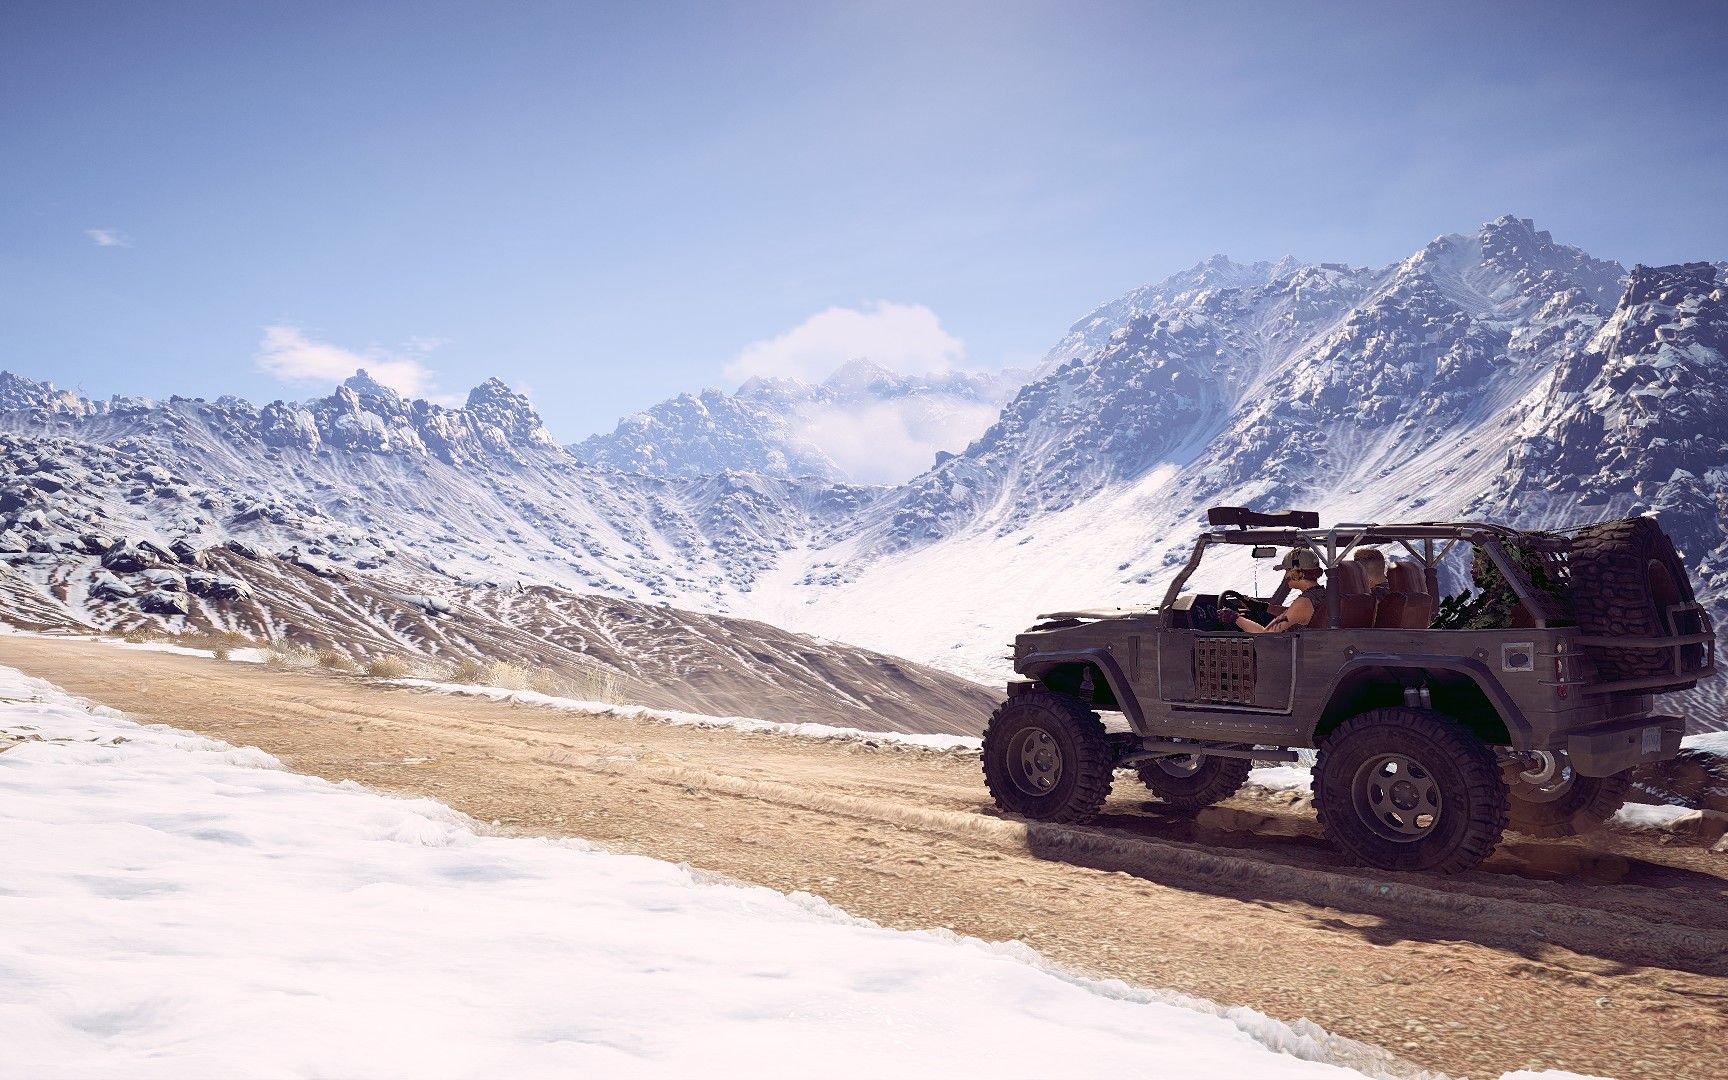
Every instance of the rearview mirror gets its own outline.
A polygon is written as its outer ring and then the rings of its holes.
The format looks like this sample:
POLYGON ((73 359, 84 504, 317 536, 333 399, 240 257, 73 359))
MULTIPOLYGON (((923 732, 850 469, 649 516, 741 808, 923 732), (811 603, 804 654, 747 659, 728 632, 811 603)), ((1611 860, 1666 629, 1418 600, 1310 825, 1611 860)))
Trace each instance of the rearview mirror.
POLYGON ((1266 546, 1256 546, 1252 548, 1251 554, 1253 558, 1258 559, 1273 558, 1277 556, 1277 552, 1274 547, 1266 546))

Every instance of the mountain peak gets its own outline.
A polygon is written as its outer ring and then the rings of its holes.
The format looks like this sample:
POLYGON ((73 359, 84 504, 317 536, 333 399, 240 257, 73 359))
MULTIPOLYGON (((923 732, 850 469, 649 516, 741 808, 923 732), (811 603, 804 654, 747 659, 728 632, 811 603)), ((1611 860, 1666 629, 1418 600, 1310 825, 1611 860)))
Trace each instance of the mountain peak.
POLYGON ((50 381, 39 381, 7 371, 0 371, 0 410, 36 410, 74 415, 83 415, 100 410, 101 406, 88 401, 73 391, 59 389, 50 381))
POLYGON ((1525 242, 1533 243, 1537 248, 1545 248, 1554 245, 1551 232, 1536 229, 1533 219, 1506 214, 1485 223, 1479 228, 1478 235, 1487 246, 1497 242, 1504 245, 1515 245, 1525 242))
POLYGON ((824 381, 823 385, 831 388, 844 387, 857 387, 880 381, 896 379, 896 372, 864 356, 850 360, 840 367, 824 381))
POLYGON ((350 390, 360 399, 377 398, 392 402, 400 401, 400 395, 393 389, 377 381, 362 367, 352 376, 343 381, 342 386, 350 390))
POLYGON ((510 411, 523 411, 532 413, 533 409, 525 395, 516 392, 500 379, 493 376, 471 389, 466 399, 466 407, 487 406, 506 409, 510 411))

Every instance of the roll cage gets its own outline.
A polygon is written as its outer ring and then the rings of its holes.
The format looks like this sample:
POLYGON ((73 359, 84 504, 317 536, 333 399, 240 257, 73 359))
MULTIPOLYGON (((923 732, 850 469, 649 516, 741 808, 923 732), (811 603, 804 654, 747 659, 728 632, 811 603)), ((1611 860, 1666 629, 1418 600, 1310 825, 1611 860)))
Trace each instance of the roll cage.
MULTIPOLYGON (((1568 614, 1554 596, 1535 588, 1507 550, 1512 545, 1537 554, 1550 581, 1567 582, 1566 559, 1572 540, 1561 533, 1521 530, 1484 522, 1429 522, 1410 524, 1341 523, 1325 529, 1304 526, 1318 516, 1297 511, 1278 515, 1262 515, 1221 508, 1208 515, 1213 528, 1200 535, 1193 552, 1166 591, 1161 607, 1169 609, 1200 564, 1207 547, 1217 545, 1284 547, 1311 551, 1328 573, 1362 545, 1397 545, 1421 566, 1429 595, 1439 598, 1438 563, 1462 542, 1483 549, 1540 629, 1557 624, 1572 625, 1568 614), (1263 525, 1258 522, 1297 518, 1297 526, 1263 525)), ((1327 590, 1327 624, 1337 626, 1339 619, 1340 593, 1327 590)), ((1272 598, 1276 603, 1285 595, 1289 586, 1281 582, 1272 598)))

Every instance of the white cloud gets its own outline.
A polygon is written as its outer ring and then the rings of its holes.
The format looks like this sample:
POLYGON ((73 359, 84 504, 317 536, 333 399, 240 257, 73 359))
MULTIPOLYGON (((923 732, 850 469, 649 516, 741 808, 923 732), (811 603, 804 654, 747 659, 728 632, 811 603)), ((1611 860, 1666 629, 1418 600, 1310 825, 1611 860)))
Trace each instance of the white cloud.
POLYGON ((831 307, 815 314, 799 325, 775 337, 746 345, 727 367, 727 376, 741 380, 756 376, 789 376, 815 382, 850 360, 863 358, 904 374, 946 371, 965 359, 965 344, 942 329, 938 316, 925 305, 873 301, 858 309, 831 307))
POLYGON ((1000 406, 947 395, 920 395, 866 404, 821 406, 802 412, 798 436, 824 453, 851 480, 862 483, 901 483, 932 467, 937 450, 959 453, 1000 416, 1000 406))
POLYGON ((436 342, 429 339, 416 339, 404 352, 392 352, 374 346, 359 352, 328 343, 311 340, 298 328, 291 325, 278 324, 264 327, 262 340, 254 359, 257 369, 285 382, 310 383, 340 382, 363 367, 373 379, 407 397, 426 397, 442 402, 440 397, 433 395, 434 374, 420 359, 436 342))
POLYGON ((118 230, 111 228, 93 228, 85 230, 85 235, 99 247, 132 247, 131 240, 118 230))

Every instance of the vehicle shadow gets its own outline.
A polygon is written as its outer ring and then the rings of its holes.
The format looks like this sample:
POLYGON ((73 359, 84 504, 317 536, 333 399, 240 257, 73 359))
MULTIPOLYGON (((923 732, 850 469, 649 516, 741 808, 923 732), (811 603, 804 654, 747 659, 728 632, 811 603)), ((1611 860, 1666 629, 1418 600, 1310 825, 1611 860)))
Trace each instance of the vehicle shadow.
POLYGON ((1713 976, 1728 975, 1728 932, 1720 915, 1728 898, 1728 859, 1719 875, 1627 852, 1640 841, 1608 836, 1543 841, 1508 834, 1497 852, 1474 871, 1457 875, 1391 872, 1355 865, 1329 843, 1305 803, 1283 808, 1236 801, 1196 811, 1177 811, 1155 801, 1118 797, 1086 827, 1028 824, 1027 848, 1034 857, 1121 873, 1162 885, 1249 902, 1302 903, 1371 918, 1371 926, 1335 919, 1336 928, 1382 945, 1405 941, 1467 940, 1536 960, 1555 945, 1628 969, 1655 966, 1713 976))

